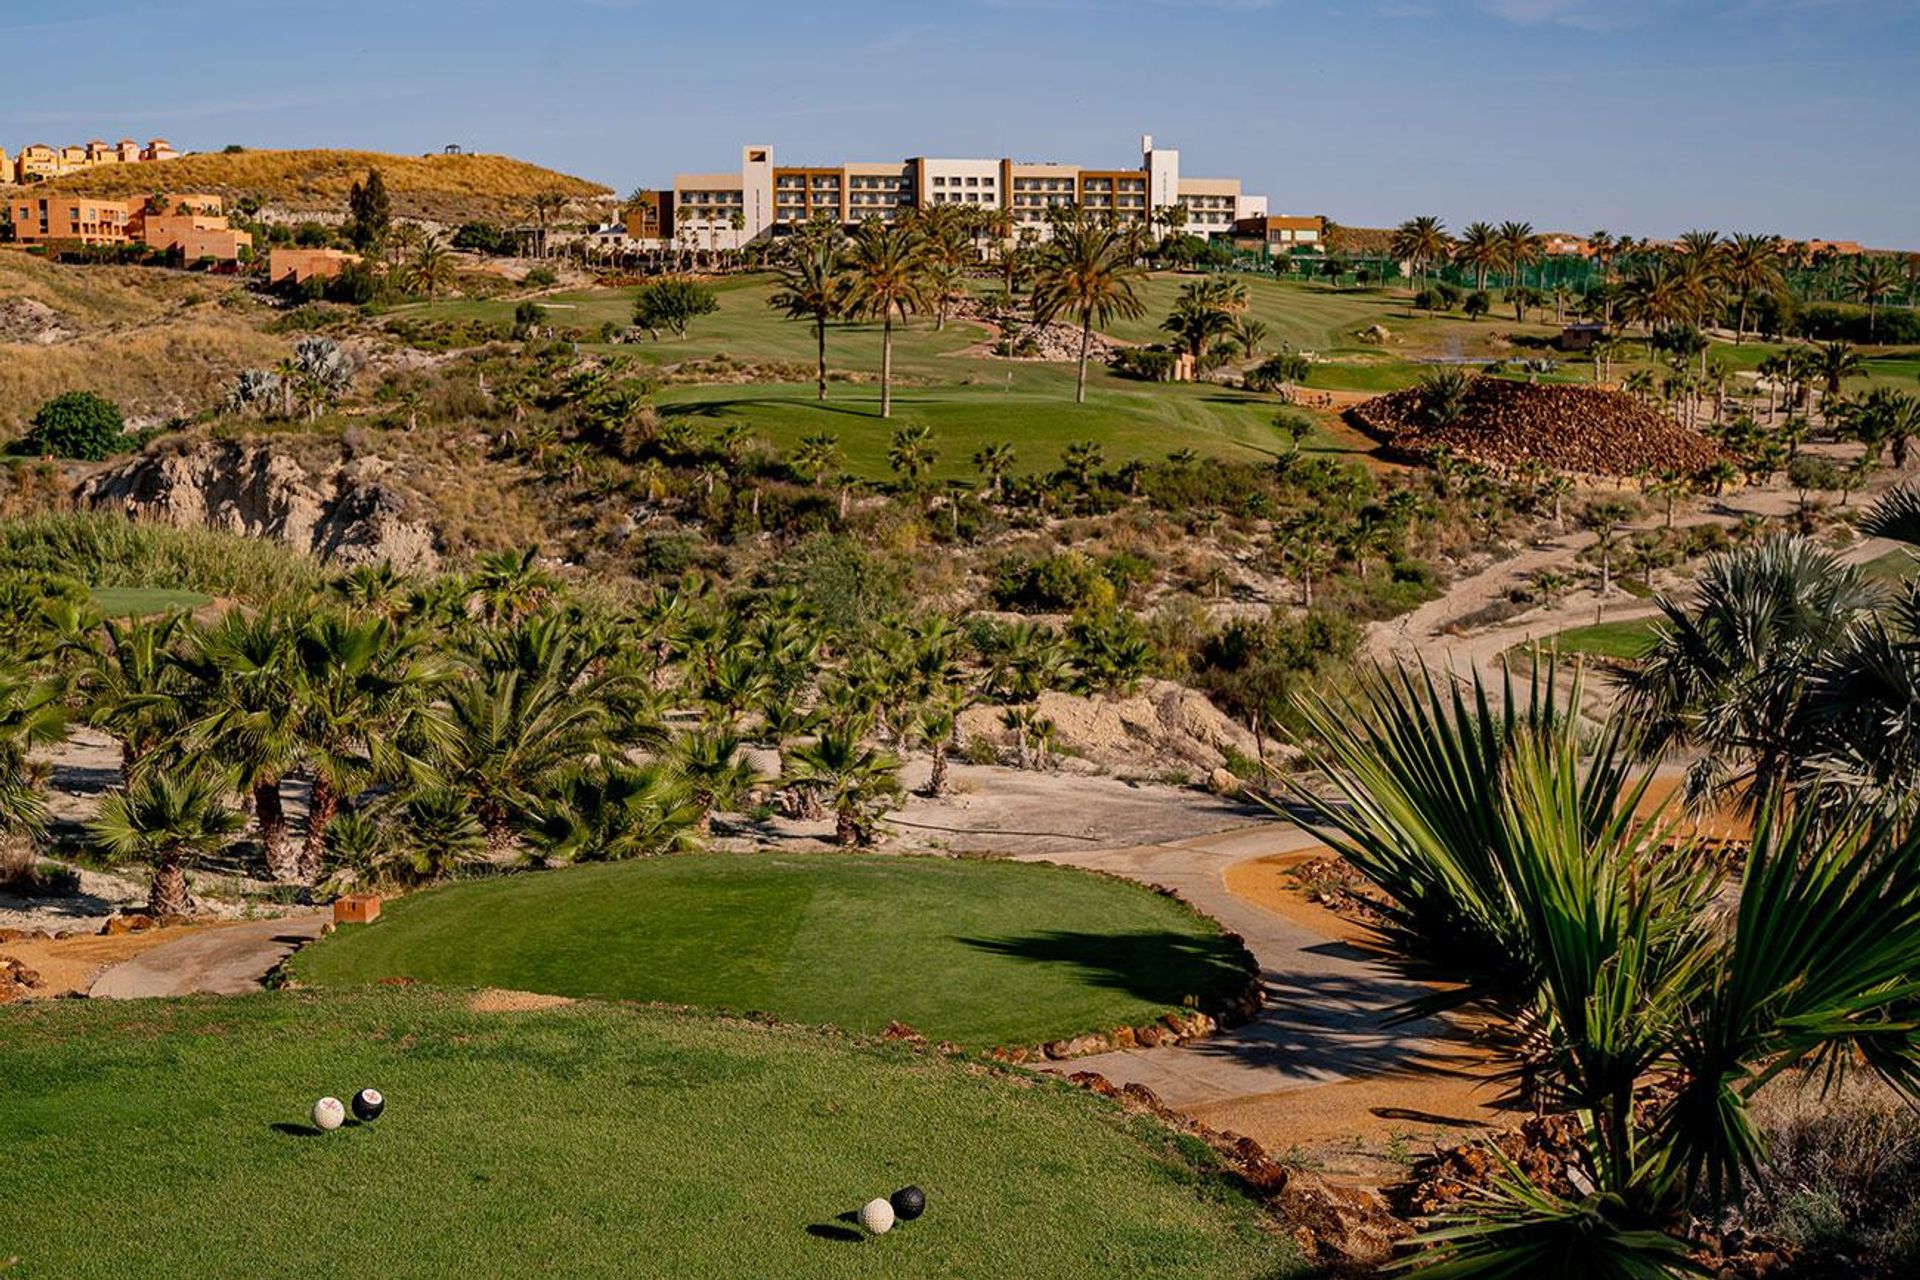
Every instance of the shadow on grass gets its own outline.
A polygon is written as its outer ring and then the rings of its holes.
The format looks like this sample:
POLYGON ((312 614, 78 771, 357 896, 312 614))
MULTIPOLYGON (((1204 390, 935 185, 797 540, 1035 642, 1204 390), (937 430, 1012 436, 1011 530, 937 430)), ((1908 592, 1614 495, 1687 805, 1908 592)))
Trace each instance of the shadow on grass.
POLYGON ((1049 965, 1073 965, 1094 985, 1125 992, 1145 1002, 1176 1007, 1189 999, 1239 991, 1244 979, 1237 948, 1221 937, 1200 937, 1163 930, 1126 933, 1103 933, 1057 930, 1010 938, 961 938, 965 945, 988 953, 1049 965))
POLYGON ((323 1130, 311 1125, 286 1122, 277 1122, 268 1126, 274 1131, 286 1136, 306 1138, 324 1136, 323 1130))
POLYGON ((855 1228, 859 1220, 858 1212, 848 1211, 836 1216, 835 1223, 849 1225, 837 1225, 830 1223, 815 1223, 806 1227, 807 1234, 816 1238, 832 1241, 858 1243, 864 1239, 863 1233, 855 1228))

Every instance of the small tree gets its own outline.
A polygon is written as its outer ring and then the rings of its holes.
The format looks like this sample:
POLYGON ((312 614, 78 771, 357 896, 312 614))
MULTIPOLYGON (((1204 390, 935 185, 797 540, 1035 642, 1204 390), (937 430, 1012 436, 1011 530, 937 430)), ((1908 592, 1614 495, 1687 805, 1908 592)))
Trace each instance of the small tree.
POLYGON ((636 325, 649 331, 657 341, 661 328, 671 328, 677 336, 684 340, 692 320, 717 312, 719 304, 714 290, 693 280, 682 278, 667 278, 642 286, 635 300, 633 316, 636 325))
POLYGON ((379 169, 370 169, 364 182, 355 182, 350 190, 348 202, 349 207, 348 236, 355 247, 363 250, 377 244, 385 237, 391 222, 391 203, 379 169))
POLYGON ((29 431, 15 445, 13 452, 90 461, 104 460, 124 446, 125 424, 119 408, 112 402, 91 392, 70 392, 43 403, 35 414, 29 431))

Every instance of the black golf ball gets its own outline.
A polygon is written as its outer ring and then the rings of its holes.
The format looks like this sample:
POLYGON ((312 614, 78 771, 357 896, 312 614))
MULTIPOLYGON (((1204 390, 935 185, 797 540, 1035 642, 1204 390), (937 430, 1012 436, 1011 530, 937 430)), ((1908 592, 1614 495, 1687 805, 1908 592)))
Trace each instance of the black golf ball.
POLYGON ((925 1193, 917 1186, 909 1186, 896 1191, 890 1198, 890 1202, 897 1218, 903 1221, 911 1221, 923 1215, 926 1205, 925 1193))
POLYGON ((381 1093, 373 1088, 365 1088, 356 1093, 351 1100, 351 1109, 355 1118, 363 1122, 370 1122, 379 1118, 384 1109, 385 1101, 381 1093))

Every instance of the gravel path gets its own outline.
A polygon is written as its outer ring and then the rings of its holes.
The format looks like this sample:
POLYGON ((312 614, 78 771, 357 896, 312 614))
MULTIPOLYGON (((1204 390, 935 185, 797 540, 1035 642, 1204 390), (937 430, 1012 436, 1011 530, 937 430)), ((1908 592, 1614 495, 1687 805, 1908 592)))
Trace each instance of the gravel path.
POLYGON ((106 971, 92 984, 91 997, 120 999, 170 997, 197 994, 242 994, 262 989, 262 980, 278 963, 300 946, 317 938, 329 917, 325 912, 306 915, 257 921, 206 930, 156 948, 106 971))

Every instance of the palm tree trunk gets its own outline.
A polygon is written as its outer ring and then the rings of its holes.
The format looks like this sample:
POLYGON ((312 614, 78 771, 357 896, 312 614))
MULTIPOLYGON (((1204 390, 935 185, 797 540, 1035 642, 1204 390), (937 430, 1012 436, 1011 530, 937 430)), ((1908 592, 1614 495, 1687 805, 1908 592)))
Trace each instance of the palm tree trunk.
POLYGON ((892 326, 892 312, 890 307, 883 317, 883 356, 881 372, 881 415, 884 420, 891 417, 892 326))
POLYGON ((1087 369, 1090 348, 1091 320, 1090 313, 1083 313, 1083 321, 1078 363, 1076 397, 1076 404, 1085 404, 1086 395, 1087 369))
POLYGON ((297 866, 297 878, 309 883, 318 878, 324 859, 324 842, 326 830, 338 811, 339 797, 331 783, 316 776, 311 785, 307 827, 297 866))
POLYGON ((294 881, 299 875, 299 863, 288 841, 288 825, 280 792, 279 779, 255 783, 252 792, 255 815, 260 835, 264 859, 270 878, 282 882, 294 881))
POLYGON ((191 915, 195 908, 185 879, 183 864, 174 860, 163 860, 154 866, 146 912, 154 918, 191 915))
POLYGON ((857 815, 852 805, 844 803, 837 807, 835 829, 835 843, 842 847, 851 847, 859 843, 860 835, 857 815))
POLYGON ((828 399, 826 337, 826 319, 824 315, 818 315, 815 320, 817 349, 818 400, 823 403, 828 399))
POLYGON ((948 786, 949 764, 948 746, 945 740, 932 744, 932 766, 925 794, 932 799, 944 796, 948 786))

